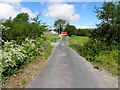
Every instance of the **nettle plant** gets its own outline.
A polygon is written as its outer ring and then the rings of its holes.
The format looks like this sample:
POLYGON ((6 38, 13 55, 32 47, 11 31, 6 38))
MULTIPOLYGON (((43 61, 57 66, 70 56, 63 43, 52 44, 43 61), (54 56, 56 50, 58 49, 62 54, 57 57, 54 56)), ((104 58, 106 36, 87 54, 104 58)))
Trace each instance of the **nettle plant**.
POLYGON ((26 40, 20 45, 16 44, 15 41, 8 42, 8 40, 6 43, 5 41, 2 49, 0 49, 1 54, 0 52, 0 59, 1 57, 0 64, 0 76, 1 76, 0 80, 1 82, 7 79, 9 76, 14 74, 18 72, 19 69, 22 68, 22 67, 30 62, 40 54, 39 52, 39 48, 43 45, 41 45, 43 42, 43 40, 38 38, 39 39, 34 40, 36 39, 30 39, 26 38, 26 40))

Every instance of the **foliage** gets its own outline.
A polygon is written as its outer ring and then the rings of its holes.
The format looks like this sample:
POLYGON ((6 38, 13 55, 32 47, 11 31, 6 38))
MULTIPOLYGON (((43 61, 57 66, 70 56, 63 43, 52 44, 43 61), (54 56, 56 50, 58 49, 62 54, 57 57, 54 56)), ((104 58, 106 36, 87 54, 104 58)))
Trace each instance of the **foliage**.
POLYGON ((5 80, 10 76, 17 73, 19 69, 20 69, 25 65, 29 63, 37 57, 40 53, 39 54, 39 50, 41 47, 43 43, 44 45, 44 40, 40 38, 36 39, 37 40, 33 39, 30 39, 26 38, 24 42, 23 41, 21 45, 16 44, 15 41, 8 42, 4 42, 4 45, 2 50, 0 50, 1 51, 3 52, 1 54, 3 55, 0 55, 1 56, 0 67, 0 76, 1 74, 0 82, 4 81, 5 80))
POLYGON ((14 19, 15 22, 22 22, 20 23, 24 22, 28 22, 29 18, 29 15, 26 13, 20 13, 22 14, 18 14, 14 19))
MULTIPOLYGON (((76 50, 79 54, 83 56, 88 60, 95 64, 95 67, 99 69, 103 69, 103 68, 107 70, 113 74, 118 74, 118 68, 120 48, 119 44, 120 42, 119 38, 120 38, 120 6, 120 2, 104 2, 104 3, 101 8, 96 8, 95 12, 97 13, 97 18, 101 20, 101 23, 97 25, 98 28, 92 31, 91 35, 91 39, 86 43, 83 45, 82 45, 79 43, 74 44, 70 44, 70 46, 76 50)), ((84 33, 83 31, 82 33, 84 33)))
POLYGON ((53 45, 52 47, 50 42, 48 42, 47 45, 46 50, 44 52, 44 57, 47 59, 51 53, 51 52, 53 48, 53 45))
POLYGON ((1 47, 0 50, 0 83, 2 83, 6 80, 12 75, 18 73, 20 69, 21 69, 26 65, 30 63, 32 61, 39 55, 43 55, 42 53, 44 52, 44 56, 42 56, 46 58, 50 55, 52 47, 51 46, 50 42, 49 42, 44 38, 41 37, 41 36, 46 29, 46 27, 45 23, 40 23, 42 22, 38 20, 39 16, 39 14, 37 17, 33 18, 33 22, 31 21, 30 23, 29 19, 29 15, 26 13, 20 13, 13 19, 9 18, 9 19, 5 21, 0 24, 0 34, 2 35, 2 39, 0 36, 0 45, 2 45, 2 49, 1 47), (2 41, 2 44, 1 43, 2 41))
MULTIPOLYGON (((40 23, 39 20, 35 19, 35 21, 30 23, 28 20, 29 20, 29 15, 26 13, 21 13, 17 15, 13 20, 10 18, 3 23, 3 25, 7 28, 3 29, 2 30, 2 40, 7 41, 16 40, 18 44, 19 42, 21 45, 22 41, 23 41, 28 37, 34 39, 38 37, 42 37, 41 36, 46 29, 46 25, 40 23)), ((38 16, 37 17, 38 19, 38 16)))
POLYGON ((93 30, 87 29, 78 29, 77 34, 75 35, 80 36, 90 36, 91 35, 91 31, 93 30))
POLYGON ((76 35, 77 34, 77 30, 75 26, 71 25, 69 25, 69 22, 66 26, 65 31, 68 32, 68 36, 76 35))
POLYGON ((92 33, 92 37, 97 39, 108 43, 109 44, 115 43, 119 43, 120 42, 119 37, 120 39, 120 29, 119 31, 120 27, 120 1, 118 2, 103 2, 105 3, 101 6, 103 7, 98 8, 97 7, 95 11, 97 14, 98 19, 102 20, 101 21, 101 23, 97 25, 98 28, 92 33))
MULTIPOLYGON (((101 69, 105 69, 112 73, 113 74, 118 74, 117 68, 118 70, 119 55, 120 51, 118 50, 120 47, 118 45, 112 44, 109 46, 104 42, 99 41, 91 39, 88 40, 90 41, 85 41, 88 43, 82 43, 78 41, 76 42, 78 43, 71 43, 70 46, 71 47, 77 51, 77 52, 88 60, 92 62, 95 66, 96 68, 101 69)), ((75 42, 75 39, 71 39, 74 40, 75 42)))
POLYGON ((119 51, 120 50, 114 50, 110 51, 105 51, 101 53, 100 54, 95 56, 95 62, 92 62, 96 65, 94 66, 100 69, 105 69, 115 75, 119 75, 118 71, 119 67, 118 68, 118 63, 119 57, 118 59, 119 51))
POLYGON ((64 27, 66 27, 66 20, 58 19, 56 22, 55 20, 54 27, 56 27, 56 31, 57 29, 59 34, 63 31, 64 27))

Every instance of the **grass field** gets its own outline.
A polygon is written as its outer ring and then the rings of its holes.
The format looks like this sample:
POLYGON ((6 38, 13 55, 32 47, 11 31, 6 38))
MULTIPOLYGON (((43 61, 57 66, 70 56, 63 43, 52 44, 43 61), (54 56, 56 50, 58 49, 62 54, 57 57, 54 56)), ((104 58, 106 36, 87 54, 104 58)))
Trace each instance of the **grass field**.
POLYGON ((69 39, 69 43, 72 44, 83 44, 83 45, 88 42, 90 38, 89 37, 81 36, 73 36, 69 38, 67 39, 69 39))
POLYGON ((57 41, 59 39, 58 35, 49 34, 45 34, 41 36, 44 37, 51 42, 54 42, 56 38, 57 41))

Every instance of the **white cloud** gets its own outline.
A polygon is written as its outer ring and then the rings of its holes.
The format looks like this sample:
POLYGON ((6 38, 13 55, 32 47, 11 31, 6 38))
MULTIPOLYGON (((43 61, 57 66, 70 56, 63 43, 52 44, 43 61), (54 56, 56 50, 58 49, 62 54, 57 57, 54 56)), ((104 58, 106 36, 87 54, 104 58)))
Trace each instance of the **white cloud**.
POLYGON ((0 3, 7 3, 15 5, 20 5, 21 0, 0 0, 0 3))
POLYGON ((38 13, 38 12, 33 13, 30 9, 26 8, 21 8, 21 12, 28 13, 30 17, 30 18, 34 18, 38 13))
POLYGON ((15 17, 18 13, 17 9, 16 11, 15 9, 12 5, 5 3, 0 3, 0 10, 1 8, 0 13, 0 18, 8 19, 10 17, 15 17))
POLYGON ((95 26, 83 25, 76 25, 75 27, 78 29, 90 28, 97 28, 95 26))
MULTIPOLYGON (((8 19, 9 17, 13 18, 17 16, 16 15, 22 12, 28 13, 30 17, 31 18, 35 17, 37 13, 37 12, 34 13, 29 9, 25 7, 22 7, 20 3, 15 0, 13 0, 17 2, 0 2, 0 19, 8 19)), ((8 0, 8 1, 9 1, 10 0, 8 0)))
POLYGON ((49 4, 49 5, 45 13, 45 16, 54 18, 59 19, 63 19, 69 21, 75 21, 79 20, 79 14, 75 14, 75 9, 73 5, 71 5, 63 3, 53 3, 49 4))

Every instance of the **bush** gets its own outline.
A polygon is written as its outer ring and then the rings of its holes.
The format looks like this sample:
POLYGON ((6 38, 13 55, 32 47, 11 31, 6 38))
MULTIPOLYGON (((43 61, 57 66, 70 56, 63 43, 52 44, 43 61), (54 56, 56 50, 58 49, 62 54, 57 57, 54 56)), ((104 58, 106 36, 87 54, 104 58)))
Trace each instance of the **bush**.
POLYGON ((53 47, 52 47, 50 42, 47 42, 47 46, 44 52, 44 57, 47 59, 51 53, 51 51, 53 47))
POLYGON ((114 50, 110 51, 105 51, 101 53, 100 54, 95 56, 95 62, 94 62, 96 66, 97 64, 99 68, 103 69, 104 68, 111 72, 112 73, 116 75, 118 74, 118 62, 119 50, 114 50))
MULTIPOLYGON (((41 23, 38 19, 37 21, 32 20, 32 22, 27 21, 29 20, 29 15, 26 13, 21 13, 19 14, 13 19, 9 18, 9 19, 4 21, 2 24, 3 24, 5 28, 2 29, 2 40, 7 41, 15 40, 18 44, 20 44, 28 37, 34 39, 39 38, 37 37, 41 37, 41 35, 42 35, 45 30, 46 32, 46 25, 41 23)), ((37 17, 39 17, 38 15, 37 17)))
POLYGON ((78 44, 79 43, 75 44, 70 44, 70 48, 71 47, 77 51, 80 55, 84 57, 88 60, 94 63, 95 65, 95 67, 105 69, 109 71, 113 74, 118 74, 117 68, 118 69, 119 69, 118 66, 119 58, 119 54, 120 52, 118 48, 120 47, 117 45, 112 44, 112 45, 109 46, 104 42, 99 41, 91 39, 89 42, 84 45, 78 44))
POLYGON ((33 60, 40 54, 39 51, 39 50, 44 43, 43 39, 39 38, 35 40, 36 39, 30 39, 26 38, 26 40, 20 45, 16 44, 16 42, 14 41, 8 42, 4 42, 3 50, 1 50, 2 54, 1 56, 0 67, 0 73, 1 77, 0 82, 4 81, 5 80, 10 76, 17 73, 19 69, 23 67, 25 65, 29 63, 33 60))
POLYGON ((89 29, 78 29, 77 34, 75 35, 80 36, 90 36, 91 34, 91 30, 89 29))
POLYGON ((92 60, 94 60, 94 56, 98 54, 106 49, 106 47, 105 43, 103 43, 100 41, 94 41, 90 40, 89 42, 84 45, 76 44, 77 45, 72 45, 72 47, 76 48, 76 49, 79 53, 80 54, 85 57, 86 57, 86 59, 94 61, 92 60))

